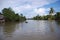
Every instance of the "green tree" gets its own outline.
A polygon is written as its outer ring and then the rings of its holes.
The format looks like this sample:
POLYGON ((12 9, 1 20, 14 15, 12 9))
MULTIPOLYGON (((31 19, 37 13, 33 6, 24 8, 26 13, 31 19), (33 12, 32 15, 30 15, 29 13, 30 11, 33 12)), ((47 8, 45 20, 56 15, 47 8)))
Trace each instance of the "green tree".
POLYGON ((4 8, 2 11, 3 14, 5 18, 5 21, 19 21, 24 20, 22 21, 26 20, 24 18, 26 17, 22 16, 23 14, 22 15, 18 15, 18 13, 16 13, 11 9, 13 8, 4 8))
POLYGON ((41 20, 42 18, 42 17, 38 15, 32 18, 35 20, 41 20))
POLYGON ((55 16, 55 18, 56 20, 60 20, 60 12, 57 12, 55 16))
POLYGON ((2 11, 3 14, 6 20, 7 21, 13 21, 14 19, 15 14, 14 10, 13 12, 11 8, 4 8, 2 11), (13 19, 13 20, 12 20, 12 19, 13 19))
POLYGON ((53 14, 54 13, 54 9, 52 8, 50 8, 50 10, 49 14, 53 14))
POLYGON ((52 14, 54 13, 54 9, 52 8, 50 8, 49 15, 49 19, 52 20, 53 19, 53 15, 52 14))

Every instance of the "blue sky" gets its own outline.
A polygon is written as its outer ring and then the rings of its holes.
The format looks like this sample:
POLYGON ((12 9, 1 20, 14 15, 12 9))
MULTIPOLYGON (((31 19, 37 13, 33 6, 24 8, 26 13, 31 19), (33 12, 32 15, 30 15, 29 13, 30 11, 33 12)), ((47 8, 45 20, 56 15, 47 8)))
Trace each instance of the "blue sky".
POLYGON ((21 14, 21 13, 28 18, 33 17, 39 14, 39 15, 43 16, 44 15, 48 15, 50 8, 53 7, 55 11, 56 12, 60 11, 60 0, 0 0, 0 13, 3 8, 7 8, 11 7, 16 13, 21 14))

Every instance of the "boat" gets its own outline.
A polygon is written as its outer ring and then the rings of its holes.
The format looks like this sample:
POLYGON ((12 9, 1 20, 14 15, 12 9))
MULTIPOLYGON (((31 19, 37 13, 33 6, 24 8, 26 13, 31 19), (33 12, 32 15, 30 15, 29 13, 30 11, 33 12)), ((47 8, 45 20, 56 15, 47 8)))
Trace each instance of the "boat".
POLYGON ((27 21, 24 23, 29 23, 27 21))

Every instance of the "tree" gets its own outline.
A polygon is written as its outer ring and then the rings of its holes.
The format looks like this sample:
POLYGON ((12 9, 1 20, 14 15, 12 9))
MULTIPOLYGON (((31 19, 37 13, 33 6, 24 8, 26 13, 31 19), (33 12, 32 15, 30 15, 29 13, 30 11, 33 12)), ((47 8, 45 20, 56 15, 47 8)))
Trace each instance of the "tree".
POLYGON ((49 14, 53 14, 54 13, 54 9, 52 8, 50 8, 50 10, 49 14))
POLYGON ((49 15, 50 16, 49 19, 52 20, 53 19, 53 15, 52 14, 54 13, 54 9, 52 8, 50 8, 49 15))
POLYGON ((42 17, 38 15, 32 18, 35 20, 41 20, 42 18, 42 17))
POLYGON ((2 11, 3 14, 7 22, 8 21, 14 21, 15 14, 14 10, 13 12, 11 8, 4 8, 2 11))
POLYGON ((26 17, 22 16, 23 14, 22 15, 18 15, 18 13, 16 13, 11 9, 13 8, 4 8, 2 11, 3 14, 5 18, 5 21, 19 21, 24 20, 22 21, 26 20, 24 18, 26 17))
POLYGON ((57 12, 55 16, 55 18, 56 20, 60 20, 60 12, 57 12))

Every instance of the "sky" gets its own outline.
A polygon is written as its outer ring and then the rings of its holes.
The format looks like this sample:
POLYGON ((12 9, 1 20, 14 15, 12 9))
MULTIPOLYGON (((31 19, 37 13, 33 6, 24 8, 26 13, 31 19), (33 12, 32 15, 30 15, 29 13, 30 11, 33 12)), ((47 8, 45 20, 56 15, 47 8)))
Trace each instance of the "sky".
POLYGON ((49 11, 51 7, 53 8, 55 12, 59 12, 60 10, 60 0, 0 0, 0 12, 1 12, 3 8, 7 8, 11 7, 15 12, 16 13, 20 14, 18 15, 22 14, 28 18, 34 17, 35 16, 39 14, 41 16, 50 14, 49 13, 49 11))

